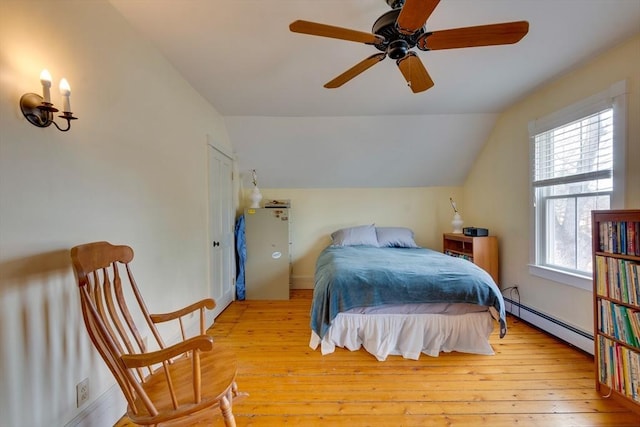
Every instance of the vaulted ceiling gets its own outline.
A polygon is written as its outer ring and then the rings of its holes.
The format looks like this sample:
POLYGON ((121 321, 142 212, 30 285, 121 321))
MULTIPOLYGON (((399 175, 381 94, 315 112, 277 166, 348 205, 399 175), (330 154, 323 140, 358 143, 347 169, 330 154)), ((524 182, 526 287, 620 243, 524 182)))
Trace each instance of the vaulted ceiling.
POLYGON ((325 89, 322 85, 377 51, 373 46, 343 40, 292 33, 288 25, 297 18, 367 32, 376 19, 391 8, 383 0, 109 0, 118 11, 174 65, 187 81, 224 116, 241 174, 256 168, 262 187, 377 187, 461 185, 501 111, 547 82, 640 31, 640 0, 442 0, 426 23, 427 31, 523 20, 530 22, 529 32, 518 44, 424 52, 414 48, 436 85, 425 92, 413 94, 393 60, 387 58, 337 89, 325 89))

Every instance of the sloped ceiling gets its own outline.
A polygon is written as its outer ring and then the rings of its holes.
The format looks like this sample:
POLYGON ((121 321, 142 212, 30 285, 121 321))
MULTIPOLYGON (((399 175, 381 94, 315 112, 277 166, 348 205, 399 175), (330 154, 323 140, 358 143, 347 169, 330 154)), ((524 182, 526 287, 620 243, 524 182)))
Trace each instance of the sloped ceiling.
POLYGON ((424 52, 417 51, 436 85, 426 92, 413 95, 393 61, 387 58, 338 89, 323 89, 323 84, 378 50, 370 46, 353 42, 291 33, 287 26, 297 18, 368 32, 376 19, 390 8, 383 0, 110 0, 114 7, 177 68, 199 93, 224 116, 241 173, 257 169, 261 187, 379 187, 461 185, 501 111, 548 81, 640 31, 640 0, 442 0, 426 24, 427 31, 520 20, 530 22, 529 34, 515 45, 424 52))

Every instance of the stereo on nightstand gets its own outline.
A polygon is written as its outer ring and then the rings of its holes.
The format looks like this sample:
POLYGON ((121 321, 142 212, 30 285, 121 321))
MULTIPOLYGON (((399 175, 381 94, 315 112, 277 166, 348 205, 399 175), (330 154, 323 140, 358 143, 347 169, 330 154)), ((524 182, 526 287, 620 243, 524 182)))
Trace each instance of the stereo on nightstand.
POLYGON ((484 228, 469 227, 465 227, 464 229, 463 227, 463 234, 467 236, 477 237, 481 237, 488 236, 489 232, 488 233, 488 229, 484 228))

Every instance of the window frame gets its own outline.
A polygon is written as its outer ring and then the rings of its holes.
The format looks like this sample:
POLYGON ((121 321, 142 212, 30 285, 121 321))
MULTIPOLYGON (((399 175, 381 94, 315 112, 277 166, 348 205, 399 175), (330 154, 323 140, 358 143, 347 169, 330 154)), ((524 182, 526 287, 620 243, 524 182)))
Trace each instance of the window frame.
POLYGON ((547 244, 547 231, 544 226, 546 222, 539 226, 538 215, 546 215, 546 206, 536 206, 536 189, 533 184, 535 177, 535 135, 559 127, 609 108, 613 108, 613 168, 612 172, 613 188, 610 198, 610 209, 620 209, 624 207, 626 166, 625 162, 627 126, 627 81, 621 81, 613 84, 607 89, 592 96, 548 115, 529 122, 529 185, 531 205, 530 209, 530 228, 529 273, 535 276, 588 291, 592 291, 592 276, 562 269, 555 268, 539 263, 539 246, 547 244))

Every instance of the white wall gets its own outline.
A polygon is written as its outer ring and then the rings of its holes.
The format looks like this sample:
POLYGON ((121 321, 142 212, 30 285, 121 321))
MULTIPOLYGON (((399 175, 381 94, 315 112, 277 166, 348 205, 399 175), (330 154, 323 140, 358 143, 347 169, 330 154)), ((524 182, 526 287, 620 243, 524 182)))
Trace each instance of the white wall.
MULTIPOLYGON (((72 1, 0 0, 0 426, 62 426, 79 413, 75 401, 75 385, 85 377, 89 377, 91 402, 115 383, 86 337, 68 252, 73 245, 99 240, 132 245, 137 254, 132 266, 151 310, 158 312, 173 309, 208 295, 207 248, 207 136, 231 152, 231 145, 221 116, 191 88, 153 46, 138 36, 106 0, 72 1), (18 100, 24 92, 40 92, 39 73, 45 67, 53 74, 52 102, 62 104, 56 87, 61 76, 68 79, 72 88, 71 107, 78 118, 65 134, 52 127, 43 129, 28 124, 18 108, 18 100)), ((122 413, 114 413, 104 424, 111 425, 122 413)))
MULTIPOLYGON (((267 188, 382 188, 462 186, 469 171, 495 124, 498 113, 484 114, 456 114, 301 117, 225 116, 225 122, 234 147, 239 168, 244 172, 254 168, 258 168, 260 186, 267 188)), ((413 98, 422 96, 407 91, 405 96, 413 98)))
POLYGON ((521 302, 526 305, 588 332, 593 332, 592 293, 532 276, 528 271, 530 235, 529 158, 528 122, 554 112, 606 89, 615 82, 627 79, 628 99, 625 208, 640 208, 640 113, 640 34, 622 44, 613 48, 586 64, 546 85, 507 110, 501 115, 484 149, 467 179, 464 189, 464 201, 471 220, 480 225, 485 226, 499 236, 501 259, 501 283, 504 287, 518 284, 520 290, 521 302))

